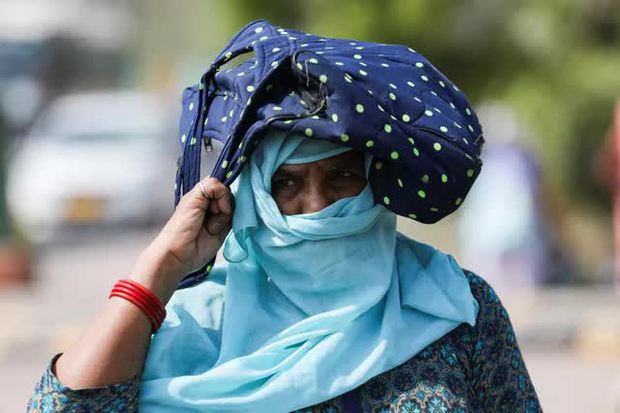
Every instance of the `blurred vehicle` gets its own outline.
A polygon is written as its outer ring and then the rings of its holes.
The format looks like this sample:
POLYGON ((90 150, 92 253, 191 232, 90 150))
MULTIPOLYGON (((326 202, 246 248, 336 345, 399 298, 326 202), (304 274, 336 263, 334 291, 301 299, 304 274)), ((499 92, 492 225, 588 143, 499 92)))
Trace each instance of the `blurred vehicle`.
POLYGON ((17 140, 9 163, 7 189, 9 212, 33 243, 46 243, 54 240, 63 228, 98 225, 109 226, 114 224, 143 226, 160 222, 170 216, 173 210, 174 177, 178 150, 173 112, 156 96, 138 92, 122 91, 76 93, 59 97, 38 119, 28 136, 17 140))
POLYGON ((136 26, 130 10, 131 6, 122 2, 94 2, 87 0, 60 0, 51 2, 47 0, 0 0, 0 112, 6 117, 8 131, 22 133, 30 127, 33 120, 48 104, 51 100, 65 92, 88 85, 92 88, 118 86, 129 69, 130 62, 126 56, 126 49, 133 35, 136 26), (85 14, 91 18, 84 19, 85 14))

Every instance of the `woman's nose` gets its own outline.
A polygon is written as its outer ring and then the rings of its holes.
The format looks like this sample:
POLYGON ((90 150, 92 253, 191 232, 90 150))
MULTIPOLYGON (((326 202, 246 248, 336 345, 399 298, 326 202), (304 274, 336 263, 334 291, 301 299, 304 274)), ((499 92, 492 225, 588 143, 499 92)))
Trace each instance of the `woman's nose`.
POLYGON ((333 198, 327 188, 323 185, 318 185, 309 185, 309 188, 305 192, 303 197, 302 202, 303 213, 311 213, 319 211, 334 202, 333 198))

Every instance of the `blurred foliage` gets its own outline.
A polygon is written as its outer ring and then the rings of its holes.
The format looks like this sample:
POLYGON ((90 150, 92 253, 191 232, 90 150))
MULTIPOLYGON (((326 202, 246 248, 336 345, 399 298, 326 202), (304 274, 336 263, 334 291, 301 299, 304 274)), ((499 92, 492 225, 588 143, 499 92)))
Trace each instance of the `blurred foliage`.
POLYGON ((230 0, 231 34, 250 20, 264 18, 276 24, 326 36, 405 44, 421 52, 465 91, 474 105, 489 100, 505 102, 513 107, 528 129, 528 139, 541 158, 548 184, 556 188, 560 194, 587 205, 609 206, 609 197, 595 185, 591 172, 593 155, 603 141, 606 129, 611 121, 613 103, 620 95, 620 2, 616 0, 532 0, 495 2, 484 0, 457 2, 450 0, 346 0, 337 2, 325 0, 230 0))

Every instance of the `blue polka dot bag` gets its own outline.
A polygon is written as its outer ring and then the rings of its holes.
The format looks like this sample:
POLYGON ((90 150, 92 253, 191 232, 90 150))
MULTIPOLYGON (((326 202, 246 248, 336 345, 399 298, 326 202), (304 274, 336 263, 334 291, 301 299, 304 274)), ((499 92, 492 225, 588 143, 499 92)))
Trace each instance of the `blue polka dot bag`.
MULTIPOLYGON (((199 181, 202 146, 211 151, 213 138, 224 144, 211 174, 229 186, 239 174, 266 130, 273 129, 301 134, 314 139, 324 139, 370 153, 373 157, 369 180, 376 201, 397 214, 424 223, 434 223, 453 212, 459 207, 481 170, 480 154, 484 141, 480 124, 465 95, 422 55, 407 46, 322 37, 275 26, 264 20, 256 20, 241 29, 215 59, 198 84, 185 89, 180 127, 181 154, 178 159, 175 192, 175 207, 183 194, 191 190, 199 181), (240 64, 226 68, 227 63, 243 59, 240 64)), ((203 280, 213 262, 183 279, 178 288, 185 288, 203 280)))

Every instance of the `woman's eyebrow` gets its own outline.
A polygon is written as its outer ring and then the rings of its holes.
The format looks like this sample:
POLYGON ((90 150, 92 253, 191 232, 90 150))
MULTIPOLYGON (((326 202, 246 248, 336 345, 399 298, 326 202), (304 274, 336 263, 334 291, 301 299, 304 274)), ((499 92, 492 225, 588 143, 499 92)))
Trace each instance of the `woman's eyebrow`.
POLYGON ((294 177, 298 176, 303 175, 303 171, 299 170, 293 169, 295 167, 289 168, 284 167, 286 166, 282 166, 272 175, 275 177, 289 176, 294 177))
POLYGON ((363 169, 363 162, 359 159, 355 157, 346 157, 342 158, 335 158, 328 163, 328 168, 332 170, 335 169, 363 169))
POLYGON ((361 163, 356 159, 333 159, 335 160, 329 162, 330 167, 331 166, 338 167, 344 167, 357 166, 361 163))

